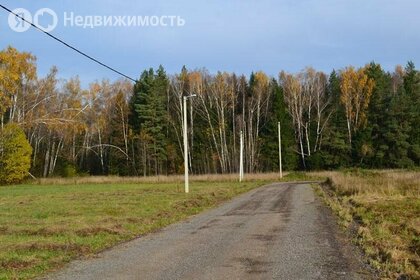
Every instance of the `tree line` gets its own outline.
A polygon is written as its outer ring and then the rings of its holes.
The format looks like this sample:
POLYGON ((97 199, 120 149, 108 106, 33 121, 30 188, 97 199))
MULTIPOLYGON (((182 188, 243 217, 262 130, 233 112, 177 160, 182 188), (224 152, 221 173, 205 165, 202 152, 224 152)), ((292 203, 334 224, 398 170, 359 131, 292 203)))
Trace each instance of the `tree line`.
POLYGON ((13 165, 20 166, 19 174, 28 173, 35 177, 94 175, 142 176, 180 173, 184 170, 182 138, 183 120, 183 96, 195 94, 187 103, 190 170, 194 173, 226 173, 239 172, 239 134, 243 130, 244 138, 245 172, 265 172, 278 170, 277 122, 282 124, 283 166, 289 170, 335 169, 345 167, 384 168, 408 168, 420 165, 420 75, 411 61, 405 67, 397 66, 393 72, 386 72, 379 63, 372 62, 361 68, 346 67, 327 74, 309 67, 298 73, 279 72, 278 77, 271 77, 261 71, 252 73, 250 77, 223 72, 211 74, 205 69, 188 70, 185 66, 178 74, 168 75, 163 68, 145 70, 135 84, 123 79, 113 82, 106 80, 92 82, 87 89, 82 88, 79 77, 63 80, 57 78, 58 69, 53 66, 46 77, 38 77, 35 56, 9 47, 0 52, 0 174, 13 165), (23 149, 30 158, 24 165, 18 163, 21 156, 9 158, 25 144, 7 145, 6 135, 21 129, 31 147, 23 149))

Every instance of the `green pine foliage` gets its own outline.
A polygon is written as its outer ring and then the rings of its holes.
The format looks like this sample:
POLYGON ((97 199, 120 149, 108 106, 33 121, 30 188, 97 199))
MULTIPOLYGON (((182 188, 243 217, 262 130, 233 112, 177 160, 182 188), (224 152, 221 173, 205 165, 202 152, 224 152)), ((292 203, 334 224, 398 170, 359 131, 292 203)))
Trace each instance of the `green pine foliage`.
POLYGON ((282 137, 282 165, 285 170, 295 170, 298 166, 299 158, 295 151, 295 143, 293 131, 293 125, 290 117, 286 110, 286 106, 284 100, 282 88, 278 85, 277 81, 273 79, 270 85, 272 93, 271 108, 269 116, 266 125, 262 128, 261 139, 262 137, 261 160, 261 167, 265 170, 279 170, 278 143, 278 121, 281 125, 282 137))
POLYGON ((416 165, 420 165, 420 72, 415 69, 414 63, 410 61, 407 65, 405 69, 406 74, 404 77, 404 98, 406 103, 405 108, 407 109, 406 113, 406 117, 411 125, 411 129, 408 133, 408 141, 410 144, 409 151, 409 155, 416 165))
POLYGON ((135 87, 133 100, 134 115, 138 117, 134 122, 139 134, 139 139, 142 140, 142 149, 143 157, 147 158, 147 162, 143 163, 144 174, 161 174, 166 170, 167 148, 167 142, 168 116, 167 109, 168 79, 162 66, 155 72, 152 68, 148 71, 144 71, 135 87))

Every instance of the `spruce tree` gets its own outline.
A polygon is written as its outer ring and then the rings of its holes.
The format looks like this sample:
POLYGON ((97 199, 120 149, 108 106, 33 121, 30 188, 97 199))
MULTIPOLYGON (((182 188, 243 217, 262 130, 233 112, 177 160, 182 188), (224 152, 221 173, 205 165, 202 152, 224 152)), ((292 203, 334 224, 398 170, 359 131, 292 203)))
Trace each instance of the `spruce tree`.
POLYGON ((278 122, 281 122, 282 146, 282 165, 285 170, 293 170, 297 168, 299 159, 297 153, 295 152, 296 148, 293 131, 293 125, 290 116, 286 111, 282 89, 274 79, 273 79, 270 84, 272 95, 270 114, 266 123, 261 132, 262 143, 261 152, 261 163, 264 171, 271 171, 279 169, 278 144, 278 122))
POLYGON ((344 109, 340 101, 340 78, 337 72, 333 70, 329 77, 328 94, 332 101, 331 105, 333 112, 328 126, 325 131, 323 142, 323 146, 320 155, 323 162, 322 168, 331 169, 346 167, 351 164, 351 155, 349 146, 347 142, 346 121, 344 109))
POLYGON ((418 165, 420 165, 420 109, 420 72, 415 69, 414 63, 410 61, 407 65, 405 69, 404 82, 404 88, 406 100, 409 104, 407 107, 407 117, 411 126, 411 130, 409 133, 409 138, 408 140, 410 144, 409 153, 411 159, 418 165))
POLYGON ((133 123, 139 134, 139 138, 142 143, 143 151, 143 168, 146 173, 155 175, 166 172, 166 166, 167 152, 166 154, 167 142, 166 134, 167 126, 167 113, 166 102, 168 86, 168 80, 165 71, 161 65, 155 74, 153 69, 144 72, 135 87, 135 92, 132 101, 134 111, 133 116, 137 117, 137 121, 134 117, 133 123))

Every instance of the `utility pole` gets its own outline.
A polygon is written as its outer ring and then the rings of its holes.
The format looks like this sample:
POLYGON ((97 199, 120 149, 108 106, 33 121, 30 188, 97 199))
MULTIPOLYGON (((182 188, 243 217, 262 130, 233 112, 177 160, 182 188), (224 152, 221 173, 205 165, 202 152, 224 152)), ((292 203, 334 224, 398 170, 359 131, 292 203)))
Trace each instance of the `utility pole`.
POLYGON ((183 96, 183 127, 184 157, 184 173, 185 189, 185 193, 189 193, 189 164, 188 149, 187 120, 187 100, 188 98, 196 96, 197 95, 191 95, 189 96, 183 96))
POLYGON ((282 165, 282 155, 281 138, 281 125, 279 121, 278 124, 278 133, 279 149, 279 164, 280 178, 283 178, 282 165))
POLYGON ((244 147, 243 138, 243 133, 244 132, 240 131, 240 164, 239 177, 239 181, 242 182, 244 175, 244 173, 243 168, 244 170, 243 161, 243 145, 244 147))

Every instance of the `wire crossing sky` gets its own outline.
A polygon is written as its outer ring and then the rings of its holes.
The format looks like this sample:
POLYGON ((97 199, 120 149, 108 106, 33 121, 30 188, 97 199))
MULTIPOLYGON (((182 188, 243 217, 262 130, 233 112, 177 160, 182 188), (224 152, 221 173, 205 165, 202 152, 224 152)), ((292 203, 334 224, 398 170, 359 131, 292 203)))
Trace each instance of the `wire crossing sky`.
MULTIPOLYGON (((0 0, 1 4, 11 9, 24 8, 33 14, 42 7, 52 9, 58 15, 58 25, 50 33, 89 55, 130 77, 138 77, 144 69, 163 65, 169 74, 180 72, 183 65, 191 69, 206 67, 211 72, 226 71, 249 75, 253 71, 263 70, 276 78, 280 69, 295 73, 308 66, 327 72, 350 65, 361 66, 372 61, 379 63, 387 70, 392 71, 397 64, 405 65, 411 59, 417 66, 420 62, 420 35, 418 31, 420 2, 416 0, 356 0, 352 1, 334 0, 239 0, 226 1, 216 0, 141 1, 93 0, 89 1, 51 0, 37 1, 15 0, 0 0), (85 19, 89 17, 125 17, 125 25, 101 26, 69 26, 69 14, 85 19), (127 17, 154 17, 161 18, 165 16, 178 16, 185 20, 185 25, 127 26, 127 17)), ((112 72, 61 46, 33 28, 25 32, 15 32, 8 26, 8 13, 0 13, 0 49, 11 45, 22 51, 28 51, 37 56, 39 73, 44 76, 54 64, 58 67, 60 77, 64 78, 79 75, 84 85, 103 78, 118 79, 121 75, 112 72)), ((40 23, 48 24, 48 15, 43 15, 40 23)))
POLYGON ((0 7, 11 14, 12 15, 25 22, 29 24, 34 28, 45 34, 49 37, 53 39, 67 47, 73 50, 81 55, 94 62, 114 72, 119 75, 120 75, 134 82, 136 82, 136 80, 111 67, 102 62, 101 62, 89 55, 80 50, 73 46, 67 43, 53 35, 50 34, 50 33, 43 30, 36 25, 26 19, 18 14, 15 13, 8 8, 0 4, 0 7))

